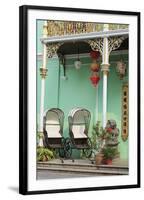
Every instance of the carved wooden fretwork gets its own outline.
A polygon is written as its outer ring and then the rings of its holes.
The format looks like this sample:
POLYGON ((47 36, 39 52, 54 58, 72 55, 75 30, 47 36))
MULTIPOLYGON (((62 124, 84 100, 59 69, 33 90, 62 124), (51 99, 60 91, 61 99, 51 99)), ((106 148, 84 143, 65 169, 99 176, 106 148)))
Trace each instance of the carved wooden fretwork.
MULTIPOLYGON (((116 37, 108 37, 108 54, 112 53, 110 52, 120 47, 121 44, 126 37, 124 36, 118 37, 118 36, 116 37)), ((88 43, 93 51, 99 51, 101 54, 102 56, 103 52, 103 47, 104 41, 103 43, 103 38, 99 38, 95 39, 87 40, 82 41, 88 43)), ((47 44, 47 56, 48 58, 52 58, 57 52, 57 50, 58 50, 60 46, 64 44, 64 42, 59 42, 55 43, 51 43, 47 44)))
MULTIPOLYGON (((117 36, 115 37, 108 37, 108 52, 110 55, 111 51, 112 51, 119 48, 124 39, 126 39, 126 36, 120 36, 122 37, 117 36)), ((103 40, 103 38, 99 38, 97 39, 88 40, 84 41, 86 42, 90 45, 92 50, 95 51, 99 51, 101 54, 102 56, 103 52, 103 43, 104 45, 103 40)))
POLYGON ((128 109, 129 105, 128 92, 128 84, 124 84, 122 88, 122 127, 121 136, 123 141, 126 141, 128 137, 128 120, 129 122, 128 118, 129 114, 128 116, 129 111, 128 109))
POLYGON ((100 38, 92 40, 87 40, 84 42, 88 43, 93 51, 99 51, 102 55, 103 51, 103 38, 100 38))
POLYGON ((57 52, 57 51, 59 48, 63 43, 53 43, 51 44, 47 44, 47 56, 48 58, 52 58, 54 54, 55 55, 57 52))
POLYGON ((109 37, 108 40, 109 46, 108 44, 109 48, 109 55, 110 53, 110 52, 114 50, 119 48, 121 44, 126 37, 125 36, 117 37, 119 36, 115 37, 109 37))
MULTIPOLYGON (((44 30, 47 34, 48 37, 58 36, 71 35, 86 33, 97 32, 103 31, 103 23, 85 22, 66 21, 65 21, 49 20, 47 22, 47 26, 44 26, 44 30)), ((108 24, 109 30, 127 29, 128 27, 128 25, 116 24, 108 24)))

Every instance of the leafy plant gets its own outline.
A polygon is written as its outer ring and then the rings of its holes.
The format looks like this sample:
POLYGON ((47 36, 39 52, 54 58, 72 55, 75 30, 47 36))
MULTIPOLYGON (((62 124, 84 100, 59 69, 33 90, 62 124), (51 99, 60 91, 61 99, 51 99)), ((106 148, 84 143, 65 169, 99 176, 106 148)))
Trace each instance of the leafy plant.
POLYGON ((37 161, 43 161, 50 160, 54 158, 54 154, 53 151, 52 151, 49 149, 42 147, 38 147, 37 150, 37 161))
POLYGON ((92 148, 96 150, 99 150, 102 144, 105 132, 104 133, 104 129, 100 126, 100 121, 97 121, 96 125, 93 125, 92 134, 91 140, 92 142, 92 148))
POLYGON ((106 147, 104 148, 103 148, 102 152, 104 155, 104 159, 113 159, 116 154, 116 149, 111 147, 106 147))
POLYGON ((92 133, 91 142, 92 140, 92 148, 98 151, 101 151, 102 145, 103 147, 103 142, 106 141, 113 140, 113 133, 112 135, 113 131, 112 128, 108 127, 110 128, 105 127, 107 128, 102 128, 104 127, 100 126, 100 122, 99 120, 96 124, 96 125, 93 126, 92 133))

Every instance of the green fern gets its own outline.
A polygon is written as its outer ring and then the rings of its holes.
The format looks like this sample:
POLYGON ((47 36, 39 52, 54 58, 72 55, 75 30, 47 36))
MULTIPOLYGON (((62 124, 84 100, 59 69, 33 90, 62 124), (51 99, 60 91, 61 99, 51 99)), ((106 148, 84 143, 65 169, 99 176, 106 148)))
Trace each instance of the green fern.
POLYGON ((45 157, 46 158, 48 159, 46 160, 50 160, 54 158, 54 154, 53 151, 52 151, 49 149, 42 147, 38 147, 37 150, 37 161, 43 161, 45 157))

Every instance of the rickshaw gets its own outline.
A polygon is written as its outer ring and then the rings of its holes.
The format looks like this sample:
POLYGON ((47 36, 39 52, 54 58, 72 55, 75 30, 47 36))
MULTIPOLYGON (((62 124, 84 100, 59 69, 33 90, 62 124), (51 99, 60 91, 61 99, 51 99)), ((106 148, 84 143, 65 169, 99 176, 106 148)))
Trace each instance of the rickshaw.
POLYGON ((44 146, 51 149, 58 150, 58 151, 60 158, 64 158, 65 156, 65 140, 63 136, 63 130, 64 118, 64 114, 62 110, 58 108, 52 108, 48 110, 47 110, 44 115, 43 125, 44 137, 44 146))
POLYGON ((90 157, 92 154, 92 144, 91 140, 88 135, 89 126, 90 122, 91 116, 90 112, 86 109, 82 108, 75 108, 71 110, 68 116, 69 130, 69 136, 70 137, 66 138, 65 144, 66 142, 66 151, 67 157, 70 157, 72 153, 72 149, 82 150, 86 158, 90 158, 90 157))

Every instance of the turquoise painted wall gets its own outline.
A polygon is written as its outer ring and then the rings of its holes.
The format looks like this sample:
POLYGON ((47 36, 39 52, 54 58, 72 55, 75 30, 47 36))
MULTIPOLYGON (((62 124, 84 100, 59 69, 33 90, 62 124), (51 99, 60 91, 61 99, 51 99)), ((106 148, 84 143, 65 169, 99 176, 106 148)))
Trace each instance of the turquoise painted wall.
MULTIPOLYGON (((91 58, 81 58, 81 62, 86 65, 82 65, 81 69, 77 70, 74 67, 73 62, 74 64, 74 59, 66 60, 66 74, 67 78, 65 81, 63 78, 63 67, 59 65, 59 62, 57 58, 53 59, 49 59, 47 65, 48 71, 48 75, 46 79, 45 102, 45 110, 49 108, 55 107, 59 107, 63 110, 65 114, 64 129, 64 136, 68 136, 68 122, 67 117, 70 110, 74 107, 78 107, 78 106, 86 108, 91 112, 91 122, 89 132, 91 135, 92 126, 94 122, 95 118, 96 92, 96 88, 92 86, 89 79, 91 72, 89 68, 89 64, 85 64, 91 62, 91 58)), ((119 145, 120 157, 124 159, 128 159, 128 141, 124 142, 121 139, 121 113, 122 87, 123 83, 128 81, 127 77, 122 80, 120 80, 116 73, 115 68, 115 62, 121 59, 121 55, 117 56, 110 56, 110 72, 108 78, 108 110, 107 119, 116 119, 117 125, 120 130, 120 134, 119 139, 120 143, 119 145)), ((40 66, 42 66, 42 62, 40 59, 37 63, 37 123, 39 122, 40 102, 40 91, 41 85, 39 71, 40 66)), ((99 120, 102 121, 102 72, 101 75, 101 79, 99 83, 98 96, 99 94, 99 120)), ((38 21, 37 48, 37 53, 42 52, 42 46, 39 41, 39 39, 42 35, 41 31, 42 29, 42 21, 38 21)), ((126 61, 128 60, 128 56, 126 55, 122 57, 126 61)), ((75 151, 75 155, 79 156, 79 152, 75 151)))
MULTIPOLYGON (((45 83, 46 87, 45 92, 45 109, 50 108, 55 106, 56 107, 58 106, 57 101, 58 103, 58 83, 59 73, 58 68, 59 70, 58 64, 58 60, 53 60, 52 62, 50 59, 47 65, 48 71, 48 78, 46 78, 45 83)), ((41 81, 40 73, 39 69, 42 65, 42 61, 37 61, 37 111, 39 116, 40 108, 40 99, 41 81)))
POLYGON ((42 36, 43 24, 43 20, 37 20, 36 24, 37 26, 37 39, 36 37, 37 41, 37 53, 41 53, 43 49, 42 48, 42 42, 41 44, 40 39, 42 36))

